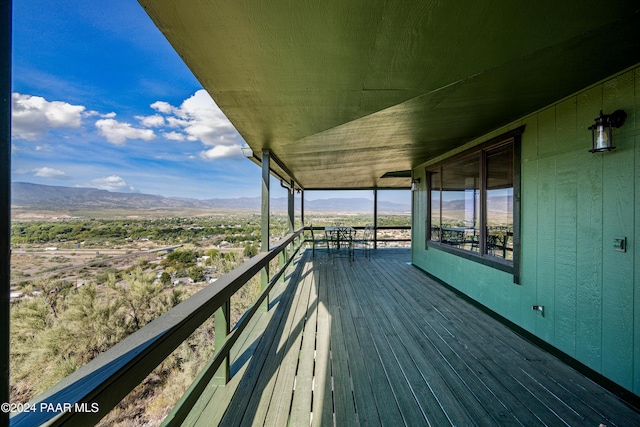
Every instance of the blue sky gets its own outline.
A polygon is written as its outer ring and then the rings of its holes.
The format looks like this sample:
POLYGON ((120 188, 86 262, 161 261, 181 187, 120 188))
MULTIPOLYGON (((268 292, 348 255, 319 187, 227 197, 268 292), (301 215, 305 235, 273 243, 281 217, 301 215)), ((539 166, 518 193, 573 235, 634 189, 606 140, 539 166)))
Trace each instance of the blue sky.
POLYGON ((197 198, 257 196, 260 190, 260 169, 242 157, 238 148, 244 142, 135 0, 88 1, 66 0, 13 0, 13 85, 12 180, 52 185, 97 187, 114 191, 135 192, 197 198))
MULTIPOLYGON (((260 196, 260 169, 241 155, 239 148, 244 142, 150 19, 135 0, 13 0, 12 180, 51 185, 96 187, 113 191, 158 194, 169 197, 216 198, 260 196)), ((306 195, 312 199, 341 195, 354 196, 350 193, 306 195)), ((278 185, 272 185, 276 197, 285 197, 278 185)), ((355 195, 371 198, 369 192, 355 195)))

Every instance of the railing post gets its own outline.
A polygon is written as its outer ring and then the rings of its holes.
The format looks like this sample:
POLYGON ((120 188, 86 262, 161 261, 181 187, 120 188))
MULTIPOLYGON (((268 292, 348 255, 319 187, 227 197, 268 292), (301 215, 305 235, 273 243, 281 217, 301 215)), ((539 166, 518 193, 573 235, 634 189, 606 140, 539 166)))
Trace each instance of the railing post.
MULTIPOLYGON (((215 330, 214 345, 216 350, 222 347, 230 331, 230 300, 228 300, 215 312, 214 319, 215 324, 214 326, 215 330)), ((214 375, 214 383, 217 385, 226 385, 230 379, 230 368, 229 355, 227 354, 222 363, 214 375)))
POLYGON ((303 188, 300 192, 301 196, 301 226, 304 227, 305 225, 304 206, 304 195, 305 193, 303 188))
MULTIPOLYGON (((285 247, 280 253, 279 256, 279 269, 280 269, 285 265, 287 256, 287 252, 288 244, 286 249, 285 247)), ((280 282, 284 282, 285 274, 282 274, 279 280, 280 282)))
MULTIPOLYGON (((261 274, 261 290, 265 289, 268 285, 269 281, 269 266, 268 264, 262 269, 261 274)), ((265 312, 268 311, 269 305, 269 297, 267 296, 261 305, 261 311, 265 312)))
POLYGON ((290 188, 288 194, 288 233, 293 233, 295 224, 294 225, 295 219, 294 201, 295 189, 295 183, 292 179, 289 184, 290 188))
MULTIPOLYGON (((262 189, 261 232, 261 252, 269 252, 270 217, 270 150, 262 150, 262 189)), ((264 290, 268 286, 269 280, 269 266, 267 262, 261 273, 261 290, 264 290)), ((262 311, 268 311, 269 303, 269 299, 267 295, 261 306, 262 311)))
MULTIPOLYGON (((288 233, 293 233, 295 228, 295 182, 292 178, 290 181, 290 189, 288 195, 288 233)), ((294 240, 285 248, 285 255, 284 260, 288 259, 292 256, 294 248, 294 240)), ((285 264, 283 260, 283 264, 281 266, 285 264)))
POLYGON ((378 222, 377 224, 378 216, 378 198, 377 189, 373 189, 374 203, 374 217, 373 222, 374 220, 373 227, 373 248, 377 250, 377 240, 378 222))

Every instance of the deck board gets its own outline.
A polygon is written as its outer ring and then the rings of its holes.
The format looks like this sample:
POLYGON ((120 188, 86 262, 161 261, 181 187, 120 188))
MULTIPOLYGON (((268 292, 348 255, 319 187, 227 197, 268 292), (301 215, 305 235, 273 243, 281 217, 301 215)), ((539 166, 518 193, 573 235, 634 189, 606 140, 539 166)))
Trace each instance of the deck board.
MULTIPOLYGON (((313 386, 313 402, 312 411, 313 415, 312 426, 332 426, 334 422, 334 417, 332 377, 333 367, 330 359, 331 355, 332 321, 329 308, 329 299, 328 286, 322 286, 317 288, 318 296, 317 319, 317 328, 314 381, 313 386)), ((318 270, 313 272, 316 285, 326 280, 326 274, 322 276, 318 270)))
POLYGON ((272 376, 263 374, 272 372, 273 366, 269 364, 267 359, 276 352, 276 337, 282 336, 296 293, 298 280, 302 266, 299 263, 296 272, 288 281, 284 290, 278 295, 279 299, 271 320, 265 327, 265 331, 243 376, 239 380, 233 389, 231 383, 224 387, 232 389, 231 399, 227 400, 212 401, 211 405, 220 413, 224 413, 219 424, 236 426, 242 425, 243 421, 247 424, 251 424, 260 398, 264 395, 261 391, 265 388, 265 384, 272 376))
MULTIPOLYGON (((302 358, 301 346, 307 331, 311 329, 315 330, 315 325, 309 325, 310 315, 315 309, 316 303, 311 301, 311 291, 313 282, 310 270, 311 266, 307 264, 304 270, 298 303, 287 333, 282 336, 287 338, 277 351, 283 354, 278 365, 278 372, 274 374, 276 378, 269 405, 265 408, 267 412, 264 425, 286 425, 292 406, 297 371, 300 364, 307 362, 302 358)), ((314 354, 305 354, 307 359, 312 358, 314 354)), ((307 392, 301 388, 297 394, 301 394, 307 392)), ((310 414, 311 405, 310 404, 305 409, 310 414)), ((306 424, 309 425, 309 416, 307 416, 306 424)))
MULTIPOLYGON (((469 322, 453 312, 459 310, 460 305, 453 302, 442 307, 443 311, 458 317, 457 333, 462 336, 461 342, 468 342, 479 336, 483 340, 490 336, 492 340, 491 352, 487 351, 488 346, 480 346, 468 352, 474 356, 466 361, 480 360, 487 365, 487 372, 496 374, 504 384, 505 389, 515 391, 520 397, 532 395, 522 402, 523 407, 528 406, 537 417, 548 423, 568 422, 571 426, 580 423, 597 425, 605 420, 612 425, 615 418, 622 425, 631 425, 639 423, 637 419, 628 419, 626 415, 636 416, 619 400, 602 400, 597 397, 608 393, 602 388, 594 389, 591 381, 582 375, 578 375, 567 365, 558 361, 539 348, 523 340, 512 339, 514 333, 490 317, 483 322, 469 322), (608 418, 610 414, 617 414, 612 419, 608 418)), ((443 288, 433 287, 435 293, 447 293, 443 288)), ((459 340, 448 340, 449 343, 455 343, 459 340)), ((479 310, 473 309, 479 315, 483 315, 479 310)), ((504 392, 501 397, 509 397, 504 392)), ((518 405, 509 405, 511 409, 518 405)), ((519 418, 526 415, 519 413, 519 418)), ((448 301, 445 297, 440 301, 448 301)))
POLYGON ((359 278, 370 285, 369 289, 359 288, 358 295, 359 300, 369 300, 368 307, 371 311, 369 316, 370 322, 369 326, 372 331, 378 330, 381 332, 374 335, 389 381, 393 384, 394 395, 406 425, 423 425, 428 421, 434 425, 446 425, 446 420, 437 401, 430 401, 429 397, 433 396, 428 385, 424 380, 411 354, 416 350, 420 352, 417 348, 412 348, 413 341, 410 337, 403 323, 396 321, 399 319, 395 311, 398 307, 389 307, 383 308, 386 298, 375 277, 369 275, 366 270, 360 270, 359 278), (407 350, 407 345, 412 351, 407 350))
MULTIPOLYGON (((257 379, 258 369, 251 369, 245 376, 245 372, 250 365, 259 363, 265 353, 263 349, 271 344, 265 331, 265 325, 269 325, 271 329, 276 329, 289 301, 292 290, 283 283, 277 285, 271 293, 278 298, 270 311, 257 313, 251 321, 244 333, 245 337, 241 337, 231 351, 231 382, 225 386, 219 386, 212 384, 206 389, 183 424, 185 426, 208 426, 220 424, 228 403, 234 396, 242 379, 245 390, 250 386, 252 376, 257 379)), ((238 413, 240 417, 244 414, 238 413)))
POLYGON ((370 260, 357 253, 355 261, 349 262, 348 258, 328 257, 324 251, 304 252, 294 271, 280 288, 279 302, 269 315, 270 320, 262 337, 257 338, 258 326, 241 349, 255 350, 252 356, 244 359, 227 386, 207 389, 194 409, 188 420, 198 419, 201 425, 289 425, 293 426, 448 425, 603 425, 611 426, 640 425, 640 415, 618 398, 549 354, 519 336, 502 324, 408 264, 410 251, 384 250, 372 251, 370 260))
MULTIPOLYGON (((314 276, 312 271, 308 270, 307 276, 303 279, 309 282, 309 295, 308 308, 304 323, 299 353, 297 357, 297 369, 293 374, 295 378, 293 399, 290 404, 291 408, 291 423, 295 425, 310 425, 310 414, 312 411, 312 404, 316 340, 316 333, 318 317, 318 294, 314 276)), ((295 349, 291 349, 292 356, 296 356, 293 353, 295 349)))
MULTIPOLYGON (((468 343, 474 340, 460 342, 456 337, 459 333, 457 329, 452 329, 451 324, 447 327, 438 322, 439 318, 445 320, 444 313, 452 314, 462 324, 462 319, 441 306, 439 311, 435 306, 430 309, 430 299, 421 298, 420 293, 413 295, 406 291, 394 277, 388 277, 389 283, 394 286, 394 291, 403 298, 403 304, 413 309, 415 318, 419 317, 422 310, 438 314, 428 320, 422 314, 423 326, 433 332, 429 334, 422 334, 425 339, 436 348, 439 354, 460 376, 462 381, 466 383, 469 390, 484 408, 490 408, 496 424, 505 425, 518 424, 531 425, 540 421, 510 393, 502 393, 498 396, 492 391, 505 387, 508 391, 519 385, 515 382, 509 383, 506 387, 491 373, 500 368, 490 358, 483 356, 477 358, 465 356, 465 352, 469 352, 468 343), (429 339, 430 335, 438 339, 429 339), (487 368, 486 363, 492 364, 487 368)), ((485 331, 476 331, 476 337, 482 339, 485 331)), ((469 335, 465 334, 464 338, 469 339, 469 335)), ((417 340, 422 341, 418 335, 417 340)))
MULTIPOLYGON (((409 347, 418 360, 417 365, 429 372, 428 385, 433 390, 440 407, 436 408, 431 405, 427 406, 428 410, 428 419, 432 425, 445 425, 449 422, 455 425, 494 425, 498 420, 493 419, 477 400, 477 396, 471 392, 478 389, 470 388, 461 378, 455 367, 451 362, 452 357, 446 358, 441 351, 421 330, 414 306, 407 312, 408 305, 399 303, 386 288, 384 298, 379 300, 379 304, 387 303, 390 315, 387 320, 402 338, 402 345, 409 347), (440 415, 437 409, 446 408, 446 414, 447 420, 436 418, 440 415), (443 359, 448 363, 435 364, 431 361, 443 359)), ((414 375, 408 377, 413 379, 412 383, 416 383, 415 378, 420 378, 414 375)), ((469 376, 465 376, 466 382, 470 380, 469 376)), ((504 425, 508 425, 505 420, 504 425)))
MULTIPOLYGON (((283 328, 280 333, 274 351, 269 352, 265 366, 261 370, 258 383, 250 401, 249 409, 245 414, 242 425, 264 425, 267 418, 275 420, 285 415, 285 410, 287 417, 290 407, 290 400, 292 395, 295 367, 297 363, 297 352, 299 348, 299 341, 304 324, 304 316, 306 312, 309 295, 309 282, 303 278, 299 282, 283 328)), ((304 271, 310 266, 305 264, 304 271)), ((273 425, 284 425, 282 424, 269 424, 273 425)))
MULTIPOLYGON (((494 382, 492 390, 502 391, 499 395, 501 399, 510 401, 508 406, 512 412, 520 408, 529 410, 512 414, 525 425, 532 423, 536 419, 547 424, 560 424, 564 421, 569 421, 569 425, 578 425, 586 421, 582 419, 575 419, 573 413, 567 413, 566 408, 550 393, 539 393, 539 384, 532 378, 528 378, 521 371, 520 359, 510 354, 509 349, 504 347, 498 339, 491 340, 490 354, 484 351, 488 346, 477 346, 473 348, 462 348, 466 343, 473 342, 473 337, 479 337, 483 340, 488 339, 486 329, 486 322, 469 322, 465 321, 447 322, 446 329, 439 316, 427 324, 439 339, 434 341, 443 353, 443 359, 450 363, 455 359, 446 347, 454 347, 459 349, 461 355, 467 354, 471 355, 475 353, 477 357, 465 358, 470 362, 474 360, 480 362, 473 365, 480 371, 492 373, 500 382, 494 382), (512 399, 513 392, 521 397, 520 401, 512 399), (535 414, 535 418, 530 417, 528 413, 535 414)), ((451 312, 452 307, 457 310, 457 306, 448 307, 445 302, 439 311, 444 316, 451 315, 462 320, 462 313, 451 312)), ((482 314, 472 307, 468 307, 470 317, 474 319, 482 314)), ((465 379, 471 379, 468 374, 465 379)))
MULTIPOLYGON (((360 353, 364 363, 365 375, 355 373, 352 377, 353 388, 358 389, 362 381, 369 381, 376 406, 378 416, 382 425, 403 425, 403 418, 394 396, 394 391, 385 370, 383 362, 374 342, 373 335, 378 335, 379 331, 371 329, 367 323, 366 315, 369 310, 366 301, 358 300, 355 293, 353 284, 357 283, 348 278, 346 268, 353 268, 348 264, 340 263, 338 267, 341 280, 339 290, 343 292, 343 297, 348 305, 348 310, 343 311, 344 315, 351 315, 355 329, 355 336, 358 340, 351 339, 348 344, 352 348, 349 352, 350 356, 360 353)), ((361 416, 364 411, 359 411, 361 416)), ((372 410, 366 413, 374 413, 372 410)))

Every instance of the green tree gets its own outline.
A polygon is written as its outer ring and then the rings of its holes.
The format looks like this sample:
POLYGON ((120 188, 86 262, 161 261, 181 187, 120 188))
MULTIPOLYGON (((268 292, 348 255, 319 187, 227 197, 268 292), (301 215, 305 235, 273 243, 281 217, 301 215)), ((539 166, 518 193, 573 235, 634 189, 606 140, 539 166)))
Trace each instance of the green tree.
POLYGON ((246 243, 244 247, 244 256, 250 258, 258 254, 258 249, 255 245, 247 243, 246 243))
POLYGON ((194 267, 189 270, 189 277, 195 282, 200 282, 205 280, 204 271, 202 267, 194 267))
POLYGON ((170 308, 166 298, 161 298, 164 288, 163 284, 155 281, 155 275, 152 273, 145 273, 139 267, 132 271, 124 274, 123 279, 126 283, 120 284, 116 282, 115 276, 110 275, 108 286, 118 294, 127 308, 127 312, 133 323, 133 331, 139 329, 158 315, 170 308))
POLYGON ((44 301, 47 305, 54 319, 58 317, 58 306, 62 298, 60 293, 64 287, 62 282, 55 280, 49 277, 39 279, 33 284, 26 287, 24 292, 30 293, 37 296, 41 296, 44 301))
POLYGON ((177 250, 167 255, 166 262, 170 265, 174 266, 178 268, 182 267, 183 268, 191 265, 195 263, 198 255, 197 252, 189 250, 177 250))
POLYGON ((168 272, 165 271, 161 273, 160 280, 161 284, 166 287, 170 285, 171 283, 171 276, 168 272))
POLYGON ((212 249, 214 248, 210 249, 204 254, 208 256, 213 260, 216 260, 220 258, 220 251, 217 249, 212 249))

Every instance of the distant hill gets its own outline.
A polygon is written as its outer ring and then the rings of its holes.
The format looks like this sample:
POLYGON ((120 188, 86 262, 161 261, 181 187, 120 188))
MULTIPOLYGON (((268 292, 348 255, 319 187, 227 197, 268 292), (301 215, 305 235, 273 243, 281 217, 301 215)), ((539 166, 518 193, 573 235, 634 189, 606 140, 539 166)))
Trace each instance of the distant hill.
MULTIPOLYGON (((312 212, 373 212, 373 201, 365 198, 328 198, 330 199, 305 200, 305 211, 312 212)), ((258 197, 254 198, 216 199, 202 200, 211 207, 223 209, 235 209, 260 210, 261 206, 261 199, 258 197)), ((379 212, 409 213, 411 209, 410 205, 401 204, 383 201, 379 201, 378 206, 379 212)), ((270 201, 272 210, 277 211, 287 211, 287 198, 275 198, 270 201)), ((300 206, 299 198, 296 198, 296 207, 300 206)))
POLYGON ((101 208, 108 209, 112 208, 125 209, 177 208, 201 208, 208 206, 196 200, 183 200, 167 198, 160 196, 135 193, 121 193, 91 188, 51 186, 20 182, 13 182, 12 187, 12 208, 53 209, 94 209, 101 208))
MULTIPOLYGON (((122 193, 90 188, 51 186, 20 182, 13 182, 12 187, 12 209, 32 210, 66 210, 70 211, 84 209, 129 209, 133 210, 170 209, 211 209, 252 211, 259 212, 261 207, 261 201, 259 197, 252 198, 244 197, 223 199, 219 198, 204 200, 177 198, 170 198, 161 196, 136 193, 122 193)), ((365 198, 353 198, 349 199, 335 198, 317 200, 305 200, 305 211, 312 212, 371 212, 373 208, 373 201, 365 198)), ((410 205, 379 201, 378 212, 385 212, 406 213, 410 212, 410 205)), ((287 211, 287 198, 273 198, 271 202, 271 209, 275 211, 287 211)), ((300 202, 296 199, 296 206, 300 206, 300 202)))

